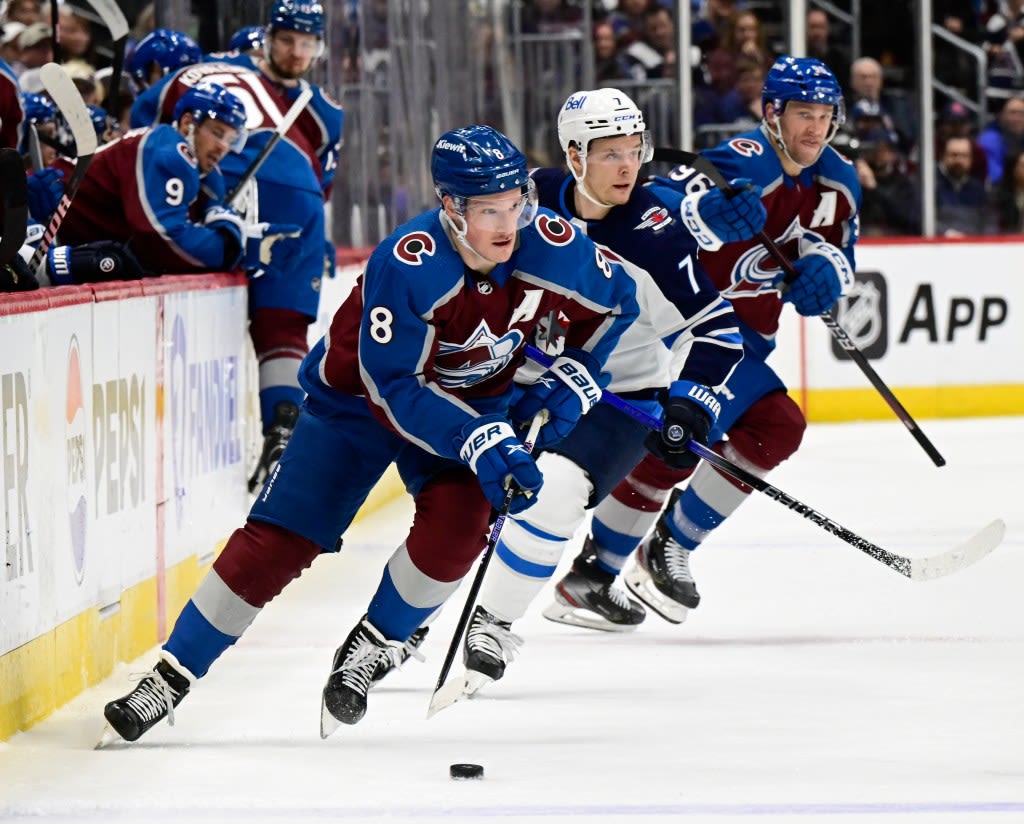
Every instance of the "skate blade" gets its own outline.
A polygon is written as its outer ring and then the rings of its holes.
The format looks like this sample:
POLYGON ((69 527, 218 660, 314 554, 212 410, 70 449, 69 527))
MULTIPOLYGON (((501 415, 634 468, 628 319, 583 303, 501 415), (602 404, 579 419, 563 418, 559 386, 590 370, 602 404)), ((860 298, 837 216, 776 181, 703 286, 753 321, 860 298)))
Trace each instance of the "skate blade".
POLYGON ((106 749, 112 745, 123 744, 127 743, 113 728, 109 723, 106 723, 99 739, 93 749, 98 750, 106 749))
POLYGON ((326 706, 326 703, 322 698, 320 730, 320 735, 321 739, 326 739, 336 731, 341 726, 341 722, 332 715, 326 706))
POLYGON ((642 567, 635 563, 624 574, 624 580, 629 590, 647 606, 668 622, 678 624, 685 622, 689 610, 687 607, 669 598, 659 591, 650 576, 642 567))
POLYGON ((494 679, 482 673, 471 670, 467 670, 465 677, 464 692, 465 696, 471 698, 475 697, 479 691, 490 684, 494 683, 494 679))
POLYGON ((434 692, 426 716, 428 720, 442 710, 455 703, 466 695, 466 675, 460 675, 449 680, 434 692))
POLYGON ((555 601, 543 610, 542 615, 547 619, 551 621, 577 627, 609 632, 615 632, 622 633, 635 631, 638 625, 618 624, 609 621, 597 613, 581 608, 568 606, 555 601))

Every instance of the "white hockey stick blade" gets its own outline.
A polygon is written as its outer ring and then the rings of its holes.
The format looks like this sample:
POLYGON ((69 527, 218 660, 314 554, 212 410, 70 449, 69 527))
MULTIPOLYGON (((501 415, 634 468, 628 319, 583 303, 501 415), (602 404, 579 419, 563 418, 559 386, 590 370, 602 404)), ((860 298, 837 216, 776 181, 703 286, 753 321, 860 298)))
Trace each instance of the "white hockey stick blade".
POLYGON ((98 144, 96 132, 85 104, 78 90, 67 73, 60 65, 50 62, 40 68, 40 78, 44 87, 70 128, 75 140, 78 157, 90 156, 95 152, 98 144))
POLYGON ((452 678, 434 692, 426 716, 428 720, 442 710, 450 706, 466 696, 466 679, 465 674, 452 678))
POLYGON ((128 23, 122 11, 114 0, 87 0, 101 19, 111 35, 111 39, 116 41, 128 34, 129 30, 128 23))
POLYGON ((996 519, 968 540, 945 552, 931 557, 912 558, 909 579, 916 581, 925 581, 945 576, 959 571, 975 563, 993 551, 1002 541, 1005 534, 1005 522, 1001 519, 996 519))

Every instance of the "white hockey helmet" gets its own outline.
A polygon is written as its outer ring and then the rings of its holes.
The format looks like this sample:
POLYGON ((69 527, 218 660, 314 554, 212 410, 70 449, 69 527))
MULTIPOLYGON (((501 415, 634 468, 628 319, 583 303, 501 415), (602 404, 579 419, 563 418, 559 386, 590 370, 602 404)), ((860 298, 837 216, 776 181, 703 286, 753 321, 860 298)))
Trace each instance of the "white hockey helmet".
POLYGON ((557 125, 559 143, 566 154, 570 146, 574 144, 584 158, 591 140, 600 138, 641 134, 643 147, 641 162, 646 163, 653 158, 653 144, 642 113, 628 95, 616 88, 603 88, 595 90, 582 90, 569 95, 558 116, 557 125))

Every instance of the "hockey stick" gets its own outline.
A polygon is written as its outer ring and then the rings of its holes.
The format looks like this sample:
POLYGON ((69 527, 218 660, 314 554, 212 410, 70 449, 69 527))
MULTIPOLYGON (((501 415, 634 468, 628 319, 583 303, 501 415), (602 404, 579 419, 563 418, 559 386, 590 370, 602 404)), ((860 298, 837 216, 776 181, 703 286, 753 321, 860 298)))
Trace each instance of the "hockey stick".
POLYGON ((63 194, 29 263, 30 270, 35 273, 56 236, 57 232, 86 173, 97 146, 97 136, 84 101, 65 70, 55 63, 49 63, 40 68, 40 77, 46 90, 64 117, 73 135, 78 152, 78 156, 73 173, 67 183, 63 194))
POLYGON ((242 175, 236 185, 227 195, 224 202, 229 208, 236 201, 250 180, 263 164, 273 149, 295 122, 313 95, 312 88, 307 85, 301 92, 288 110, 268 141, 254 160, 242 175))
POLYGON ((116 119, 120 117, 117 107, 129 27, 128 23, 122 11, 114 0, 89 0, 90 4, 96 12, 109 32, 112 40, 113 56, 110 79, 109 91, 104 101, 104 108, 108 115, 116 119))
MULTIPOLYGON (((832 311, 826 311, 820 317, 838 344, 856 364, 872 385, 937 467, 944 466, 947 462, 923 432, 910 414, 873 368, 867 359, 840 324, 832 311)), ((705 157, 699 154, 672 148, 660 147, 655 149, 653 160, 685 165, 706 176, 714 186, 720 189, 729 197, 736 193, 715 166, 705 157)), ((785 273, 784 284, 790 284, 798 275, 791 262, 763 229, 756 236, 785 273)))
MULTIPOLYGON (((1002 540, 1005 532, 1005 523, 1000 519, 996 519, 966 541, 951 549, 933 556, 912 558, 896 554, 882 548, 855 533, 759 477, 743 469, 706 446, 691 439, 686 445, 689 450, 716 468, 773 499, 873 558, 913 581, 925 581, 951 574, 973 564, 993 551, 1002 540)), ((600 399, 650 428, 660 431, 662 421, 605 389, 600 399)), ((527 345, 526 355, 542 365, 549 366, 553 360, 537 348, 527 345)))
POLYGON ((2 187, 3 213, 2 235, 0 235, 0 267, 6 266, 18 253, 25 241, 28 218, 28 200, 26 178, 23 159, 16 149, 4 147, 0 149, 0 187, 2 187))
MULTIPOLYGON (((452 680, 446 684, 446 680, 476 603, 483 579, 508 514, 510 506, 516 492, 515 486, 510 484, 505 496, 502 507, 494 523, 457 625, 441 668, 434 692, 431 699, 427 714, 428 719, 441 710, 456 702, 463 696, 465 687, 465 678, 452 680)), ((542 409, 533 419, 524 441, 526 451, 531 452, 541 428, 547 419, 547 410, 542 409)))

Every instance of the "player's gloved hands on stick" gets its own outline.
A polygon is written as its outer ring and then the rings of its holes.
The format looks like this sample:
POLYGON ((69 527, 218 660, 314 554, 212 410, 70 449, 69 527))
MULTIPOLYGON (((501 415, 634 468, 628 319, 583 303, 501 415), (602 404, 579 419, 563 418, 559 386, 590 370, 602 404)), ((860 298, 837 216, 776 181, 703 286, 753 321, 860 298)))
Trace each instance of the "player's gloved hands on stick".
POLYGON ((29 212, 33 219, 43 224, 47 223, 57 208, 64 193, 64 176, 62 171, 52 168, 45 168, 29 176, 26 180, 29 212))
POLYGON ((768 214, 761 200, 762 188, 745 177, 731 180, 729 186, 737 192, 729 196, 720 189, 715 188, 686 195, 680 205, 680 210, 683 221, 703 250, 716 251, 725 243, 746 240, 753 237, 763 229, 768 214))
POLYGON ((847 258, 840 249, 829 243, 819 242, 801 250, 801 257, 794 262, 793 267, 799 276, 784 288, 783 301, 792 303, 800 315, 807 316, 820 315, 830 310, 839 298, 848 293, 854 282, 854 271, 847 258))
POLYGON ((466 424, 456 442, 460 457, 476 474, 484 494, 494 508, 500 510, 503 506, 508 482, 512 483, 519 491, 512 499, 509 509, 510 514, 521 512, 533 504, 544 479, 535 462, 515 433, 507 419, 497 413, 478 417, 466 424))
POLYGON ((720 413, 720 404, 711 389, 706 386, 689 381, 679 380, 673 382, 662 400, 664 411, 661 431, 651 431, 645 439, 645 445, 650 452, 674 469, 685 469, 695 467, 701 459, 687 448, 688 441, 692 439, 704 445, 708 444, 710 431, 720 413))
POLYGON ((244 267, 251 277, 260 277, 271 265, 281 270, 287 270, 302 252, 300 236, 301 227, 293 224, 264 223, 246 226, 246 239, 244 267))
POLYGON ((599 381, 600 372, 596 360, 588 353, 577 350, 567 350, 567 353, 557 358, 535 383, 526 388, 511 410, 511 418, 518 423, 528 423, 542 409, 546 409, 549 414, 547 423, 542 427, 535 446, 538 450, 546 448, 562 440, 570 433, 580 417, 591 409, 600 399, 602 387, 599 381))

